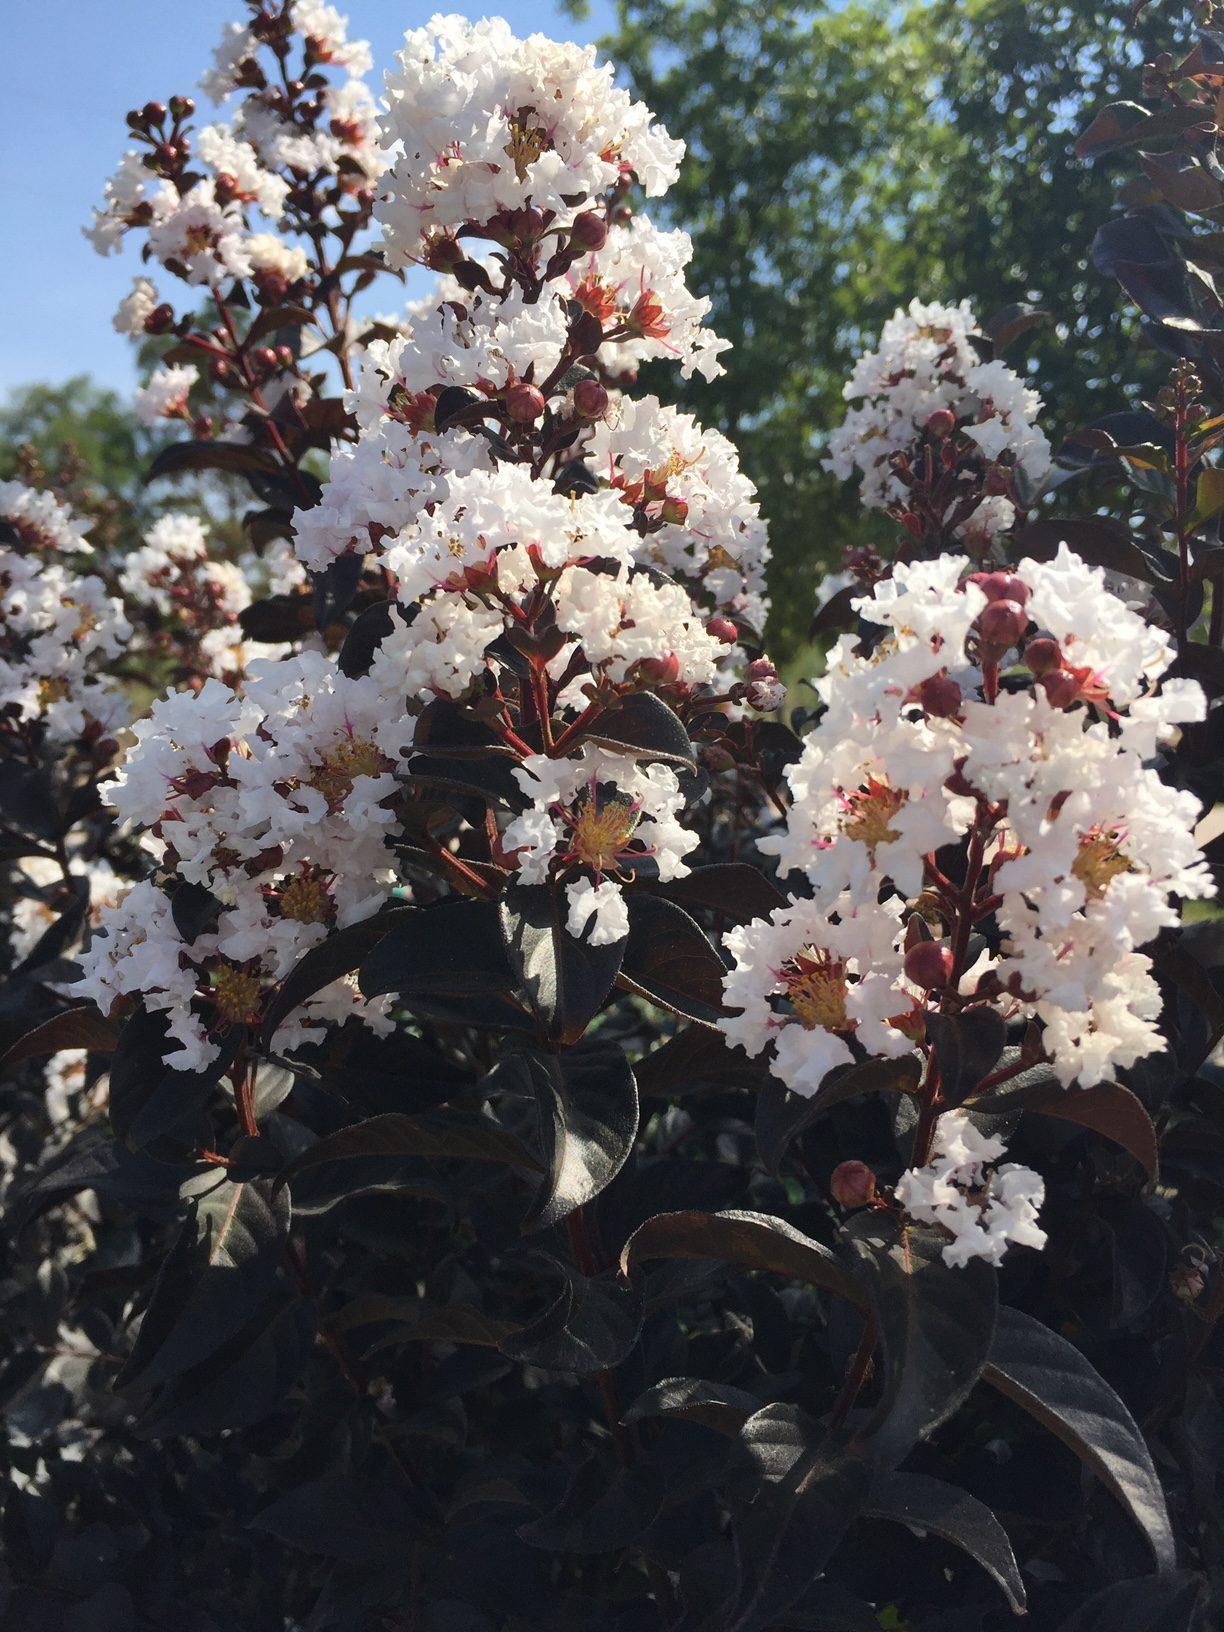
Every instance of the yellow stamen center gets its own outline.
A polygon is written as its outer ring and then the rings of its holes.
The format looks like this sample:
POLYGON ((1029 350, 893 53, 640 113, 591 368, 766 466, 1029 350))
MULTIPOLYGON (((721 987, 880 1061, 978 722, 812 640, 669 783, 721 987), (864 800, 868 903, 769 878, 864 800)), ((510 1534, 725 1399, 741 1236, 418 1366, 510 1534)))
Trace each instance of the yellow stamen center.
POLYGON ((289 882, 280 895, 281 917, 307 924, 327 922, 331 915, 331 899, 321 878, 301 875, 289 882))
POLYGON ((352 791, 354 779, 360 775, 377 776, 389 767, 389 762, 373 743, 355 738, 347 738, 338 743, 328 759, 314 771, 308 780, 310 785, 322 793, 332 809, 340 805, 352 791))
POLYGON ((517 180, 521 182, 526 179, 530 167, 548 147, 548 138, 546 132, 536 127, 523 124, 517 117, 510 125, 510 139, 503 150, 514 164, 517 180))
POLYGON ((211 974, 212 997, 221 1018, 234 1023, 250 1020, 257 1015, 260 996, 260 983, 255 976, 227 963, 223 963, 211 974))
POLYGON ((1099 900, 1105 894, 1112 879, 1133 870, 1131 862, 1122 849, 1122 834, 1116 829, 1098 829, 1080 838, 1078 853, 1072 867, 1072 873, 1084 886, 1090 900, 1099 900))
POLYGON ((865 787, 848 796, 846 810, 841 823, 842 832, 846 837, 863 843, 870 852, 885 843, 896 841, 902 835, 891 823, 907 800, 905 791, 892 788, 885 782, 871 776, 865 787))
POLYGON ((632 837, 637 823, 637 814, 632 805, 613 800, 599 805, 593 800, 583 805, 574 824, 571 847, 578 858, 598 872, 614 867, 618 856, 624 851, 632 837))
POLYGON ((783 970, 787 996, 796 1016, 805 1029, 822 1029, 842 1033, 853 1028, 846 1011, 847 989, 845 965, 822 949, 810 948, 795 957, 783 970))

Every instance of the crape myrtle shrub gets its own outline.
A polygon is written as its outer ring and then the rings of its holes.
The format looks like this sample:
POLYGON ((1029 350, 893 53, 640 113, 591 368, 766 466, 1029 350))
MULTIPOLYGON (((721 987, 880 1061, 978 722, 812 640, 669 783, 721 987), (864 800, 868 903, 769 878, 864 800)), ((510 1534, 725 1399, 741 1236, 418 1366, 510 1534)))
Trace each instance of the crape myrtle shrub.
POLYGON ((377 112, 366 51, 317 0, 293 0, 228 28, 204 83, 211 123, 183 96, 129 114, 130 147, 89 230, 101 252, 134 233, 149 262, 115 321, 164 345, 136 411, 181 429, 149 476, 221 473, 251 493, 240 559, 187 510, 161 515, 136 551, 114 549, 52 491, 0 486, 3 856, 12 903, 4 1009, 5 1617, 16 1628, 848 1629, 1122 1628, 1207 1628, 1220 1614, 1220 1037, 1212 808, 1221 800, 1224 578, 1217 134, 1224 42, 1208 15, 1188 57, 1150 65, 1139 102, 1103 111, 1081 148, 1134 154, 1134 173, 1096 247, 1171 367, 1158 401, 1083 430, 1052 457, 1034 396, 1001 355, 1040 314, 913 301, 856 366, 829 462, 897 526, 893 558, 858 552, 816 618, 833 643, 807 705, 790 718, 761 641, 768 553, 764 525, 729 443, 634 388, 644 361, 714 375, 721 347, 683 278, 690 244, 636 209, 674 179, 682 150, 587 52, 445 16, 408 35, 377 112), (436 282, 406 310, 397 279, 423 264, 436 282), (137 719, 135 682, 156 672, 172 687, 137 719))

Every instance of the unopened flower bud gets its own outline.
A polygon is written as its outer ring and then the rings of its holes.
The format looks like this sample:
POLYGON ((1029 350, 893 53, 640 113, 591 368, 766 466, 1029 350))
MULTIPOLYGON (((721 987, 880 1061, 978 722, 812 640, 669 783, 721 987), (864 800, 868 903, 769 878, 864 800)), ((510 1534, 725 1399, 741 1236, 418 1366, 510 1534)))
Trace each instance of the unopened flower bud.
POLYGON ((1049 636, 1037 636, 1026 643, 1023 655, 1024 661, 1034 675, 1040 677, 1060 667, 1062 660, 1061 649, 1057 640, 1049 636))
POLYGON ((538 242, 546 229, 546 222, 543 212, 533 206, 514 211, 511 217, 512 229, 515 237, 520 241, 528 244, 538 242))
POLYGON ((916 698, 928 715, 937 718, 953 718, 959 713, 963 696, 961 686, 945 673, 929 677, 916 690, 916 698))
POLYGON ((1011 601, 1022 607, 1026 605, 1030 597, 1029 587, 1016 574, 1000 571, 973 574, 970 581, 976 584, 985 596, 988 602, 1001 601, 1011 601))
POLYGON ((945 944, 933 941, 922 941, 910 948, 904 958, 904 973, 913 984, 927 990, 942 990, 946 985, 953 969, 953 954, 945 944))
POLYGON ((213 360, 210 366, 210 373, 215 382, 222 384, 226 383, 232 378, 232 371, 231 364, 225 359, 219 358, 213 360))
POLYGON ((602 419, 608 411, 609 399, 607 391, 598 381, 592 378, 584 378, 575 385, 573 395, 574 407, 579 416, 588 421, 597 421, 602 419))
POLYGON ((573 241, 587 251, 595 252, 603 248, 607 240, 609 229, 604 215, 594 211, 588 211, 577 215, 572 226, 573 241))
POLYGON ((1078 678, 1069 670, 1062 668, 1056 668, 1041 676, 1040 683, 1045 691, 1048 700, 1053 707, 1061 709, 1071 706, 1080 696, 1080 684, 1078 678))
POLYGON ((536 386, 524 381, 516 381, 506 389, 504 401, 506 411, 509 419, 522 424, 534 424, 545 411, 546 404, 542 393, 536 386))
POLYGON ((955 428, 956 422, 954 414, 947 408, 938 408, 928 418, 926 424, 927 431, 935 438, 942 439, 950 435, 955 428))
POLYGON ((868 1205, 875 1199, 877 1187, 876 1176, 870 1167, 858 1160, 848 1160, 837 1165, 830 1178, 830 1193, 834 1201, 844 1209, 855 1209, 868 1205))
POLYGON ((145 318, 144 325, 145 332, 151 334, 160 334, 165 332, 174 324, 174 315, 173 308, 167 303, 161 303, 145 318))
POLYGON ((978 624, 983 640, 991 646, 1006 649, 1016 645, 1027 626, 1028 618, 1023 606, 1015 601, 1002 599, 990 601, 979 616, 978 624))
POLYGON ((165 105, 156 101, 148 101, 141 111, 141 120, 148 125, 159 124, 165 119, 167 109, 165 105))
POLYGON ((574 319, 570 326, 569 338, 572 351, 577 357, 588 356, 597 351, 603 339, 603 328, 600 319, 590 312, 582 311, 574 319))
POLYGON ((738 632, 735 625, 728 619, 716 616, 709 619, 705 626, 708 633, 714 638, 726 644, 734 644, 738 639, 738 632))
POLYGON ((680 676, 680 662, 675 653, 669 653, 658 658, 641 659, 635 666, 635 677, 641 682, 650 685, 674 683, 680 676))
POLYGON ((172 96, 169 101, 169 110, 175 121, 189 118, 195 113, 195 102, 191 97, 183 96, 172 96))

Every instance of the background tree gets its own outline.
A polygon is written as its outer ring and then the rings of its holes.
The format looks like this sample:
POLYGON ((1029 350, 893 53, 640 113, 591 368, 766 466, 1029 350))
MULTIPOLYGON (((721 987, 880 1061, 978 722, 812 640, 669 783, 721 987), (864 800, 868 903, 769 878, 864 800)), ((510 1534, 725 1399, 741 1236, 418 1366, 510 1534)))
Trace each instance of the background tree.
MULTIPOLYGON (((736 440, 746 470, 760 486, 774 541, 772 652, 781 660, 797 658, 813 608, 813 564, 838 562, 844 545, 872 541, 879 522, 839 499, 839 484, 819 469, 824 439, 844 411, 840 393, 852 360, 895 307, 912 299, 972 299, 982 319, 1009 302, 1032 302, 1052 312, 1054 322, 1029 333, 1029 355, 1010 358, 1043 393, 1050 439, 1120 404, 1118 378, 1135 379, 1132 326, 1118 310, 1116 291, 1088 263, 1093 233, 1112 208, 1116 170, 1077 161, 1072 144, 1094 108, 1134 91, 1137 64, 1173 34, 1183 7, 1150 8, 1132 29, 1130 0, 960 0, 956 3, 797 5, 784 0, 618 0, 618 31, 602 43, 635 90, 690 149, 681 180, 667 198, 666 213, 695 239, 692 285, 713 298, 712 324, 735 344, 719 380, 678 382, 678 400, 736 440)), ((1138 395, 1163 372, 1149 357, 1138 395)))

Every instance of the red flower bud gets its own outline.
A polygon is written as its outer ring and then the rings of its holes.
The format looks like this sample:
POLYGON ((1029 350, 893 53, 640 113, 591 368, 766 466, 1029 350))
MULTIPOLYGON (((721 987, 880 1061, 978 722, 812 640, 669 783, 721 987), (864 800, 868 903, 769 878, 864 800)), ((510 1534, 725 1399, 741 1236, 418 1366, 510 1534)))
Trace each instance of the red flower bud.
POLYGON ((573 241, 585 250, 595 252, 602 249, 607 240, 609 231, 607 222, 603 215, 594 211, 588 211, 577 215, 572 226, 573 241))
POLYGON ((1062 654, 1058 642, 1051 636, 1038 636, 1027 642, 1023 655, 1025 663, 1034 675, 1040 677, 1059 667, 1062 662, 1062 654))
POLYGON ((950 435, 955 428, 956 421, 953 413, 948 408, 938 408, 928 418, 926 424, 927 431, 935 438, 942 439, 950 435))
POLYGON ((999 601, 1012 601, 1022 607, 1026 605, 1030 596, 1029 587, 1017 575, 1001 571, 973 574, 970 581, 976 584, 986 597, 988 602, 999 601))
POLYGON ((156 101, 148 101, 141 111, 141 120, 147 124, 159 124, 164 120, 167 110, 165 105, 156 101))
POLYGON ((1053 707, 1063 709, 1072 705, 1080 697, 1080 683, 1076 676, 1065 668, 1056 668, 1041 676, 1040 683, 1044 689, 1048 700, 1053 707))
POLYGON ((546 229, 546 222, 542 211, 534 207, 527 207, 512 213, 511 220, 513 233, 522 243, 533 243, 539 240, 546 229))
POLYGON ((904 958, 904 970, 906 977, 916 985, 926 990, 942 990, 946 985, 953 968, 953 954, 945 944, 933 941, 922 941, 910 948, 904 958))
POLYGON ((848 1160, 837 1165, 830 1178, 830 1195, 842 1208, 853 1209, 868 1205, 875 1199, 877 1184, 875 1173, 864 1163, 857 1160, 848 1160))
POLYGON ((953 718, 959 713, 963 695, 960 685, 945 673, 928 678, 916 689, 915 696, 927 714, 939 718, 953 718))
POLYGON ((505 393, 504 402, 507 414, 511 420, 523 424, 534 424, 544 412, 546 404, 543 395, 537 387, 524 381, 516 381, 508 387, 505 393))
POLYGON ((152 334, 160 334, 165 332, 174 324, 174 315, 173 308, 167 303, 162 303, 153 310, 145 320, 144 325, 145 332, 152 334))
POLYGON ((1023 634, 1028 622, 1028 617, 1022 605, 1010 599, 990 600, 980 615, 978 623, 982 639, 991 646, 1005 649, 1014 646, 1023 634))
POLYGON ((635 678, 641 682, 649 685, 662 684, 671 684, 680 677, 680 663, 678 657, 672 652, 658 658, 649 658, 639 661, 635 666, 635 678))
POLYGON ((191 97, 183 96, 172 96, 169 101, 169 109, 172 117, 178 120, 190 118, 195 112, 195 102, 191 97))
POLYGON ((738 632, 735 625, 728 619, 716 616, 709 619, 705 626, 707 631, 712 637, 721 641, 726 644, 734 644, 738 639, 738 632))
POLYGON ((575 410, 581 418, 590 421, 600 421, 607 412, 609 404, 608 391, 594 378, 586 378, 579 381, 574 388, 573 398, 575 410))

